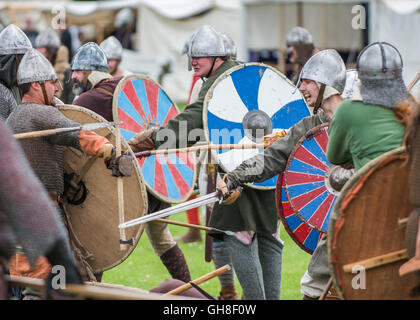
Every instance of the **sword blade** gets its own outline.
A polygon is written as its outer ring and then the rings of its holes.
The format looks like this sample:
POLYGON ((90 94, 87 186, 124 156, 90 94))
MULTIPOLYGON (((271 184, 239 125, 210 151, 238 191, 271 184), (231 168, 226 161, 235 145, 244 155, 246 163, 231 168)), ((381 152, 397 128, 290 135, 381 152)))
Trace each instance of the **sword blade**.
POLYGON ((155 212, 142 217, 131 220, 123 223, 119 225, 119 228, 125 228, 136 225, 152 221, 157 219, 166 217, 176 213, 183 212, 195 208, 219 201, 220 200, 217 192, 213 192, 213 193, 205 195, 196 199, 182 203, 178 205, 155 212))

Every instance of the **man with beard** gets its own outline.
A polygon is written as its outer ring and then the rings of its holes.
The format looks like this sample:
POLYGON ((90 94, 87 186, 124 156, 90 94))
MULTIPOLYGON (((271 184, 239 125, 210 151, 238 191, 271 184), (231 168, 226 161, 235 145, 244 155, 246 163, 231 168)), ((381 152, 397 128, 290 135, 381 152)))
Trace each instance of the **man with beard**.
MULTIPOLYGON (((113 115, 112 108, 114 91, 122 77, 112 77, 109 73, 109 68, 107 59, 104 51, 96 43, 90 42, 83 46, 76 52, 71 65, 73 79, 75 88, 79 91, 80 96, 73 103, 93 111, 100 115, 109 121, 113 121, 113 115)), ((155 252, 159 257, 173 278, 187 282, 192 281, 187 263, 183 253, 174 239, 166 223, 156 222, 151 222, 146 225, 145 230, 155 252)), ((170 207, 170 204, 159 201, 148 192, 148 211, 149 213, 161 210, 170 207)))
POLYGON ((23 31, 14 24, 11 24, 1 31, 0 36, 0 118, 5 120, 21 101, 21 96, 17 88, 16 77, 17 69, 22 57, 32 46, 30 41, 23 31))
MULTIPOLYGON (((28 132, 49 129, 81 126, 80 124, 69 119, 53 106, 55 101, 54 94, 59 90, 56 83, 57 76, 50 62, 40 53, 34 49, 30 49, 23 57, 17 73, 17 82, 23 95, 21 104, 12 112, 7 120, 7 124, 14 133, 28 132)), ((93 132, 80 130, 78 131, 31 139, 21 139, 20 143, 34 171, 45 187, 54 205, 58 208, 61 203, 64 189, 63 168, 63 158, 64 146, 71 146, 89 155, 103 157, 106 167, 111 168, 121 159, 116 158, 115 148, 107 139, 93 132)), ((30 268, 26 257, 21 254, 16 254, 11 262, 10 273, 14 275, 23 275, 39 278, 46 278, 51 270, 51 266, 46 259, 42 259, 34 268, 30 268)))

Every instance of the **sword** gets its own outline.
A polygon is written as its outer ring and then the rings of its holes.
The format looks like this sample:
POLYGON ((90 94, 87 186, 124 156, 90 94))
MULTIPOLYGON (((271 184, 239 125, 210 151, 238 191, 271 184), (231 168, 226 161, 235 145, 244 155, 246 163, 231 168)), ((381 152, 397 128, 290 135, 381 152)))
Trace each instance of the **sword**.
POLYGON ((101 122, 97 123, 91 123, 78 126, 74 127, 52 129, 36 131, 22 133, 14 134, 15 139, 22 139, 42 137, 47 136, 76 131, 82 130, 85 131, 92 131, 104 128, 114 126, 118 126, 124 122, 101 122))
POLYGON ((224 199, 222 194, 218 191, 214 192, 192 200, 152 213, 145 216, 128 221, 120 224, 119 227, 121 229, 148 222, 158 219, 166 217, 176 213, 183 212, 187 210, 195 208, 209 204, 219 201, 220 204, 224 199))

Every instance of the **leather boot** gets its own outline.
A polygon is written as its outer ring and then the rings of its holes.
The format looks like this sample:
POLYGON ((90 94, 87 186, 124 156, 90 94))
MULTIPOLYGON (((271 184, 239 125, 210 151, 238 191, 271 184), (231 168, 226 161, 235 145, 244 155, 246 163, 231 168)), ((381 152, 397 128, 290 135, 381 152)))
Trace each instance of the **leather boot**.
POLYGON ((238 293, 237 293, 234 285, 229 285, 231 286, 222 287, 220 292, 219 295, 218 300, 238 300, 238 293))
POLYGON ((173 279, 177 279, 182 281, 187 282, 191 281, 191 278, 188 266, 184 255, 180 248, 176 245, 160 256, 162 262, 165 266, 173 279))
POLYGON ((189 228, 189 231, 185 234, 183 236, 175 238, 176 241, 179 242, 191 243, 194 242, 201 242, 202 240, 202 236, 200 230, 195 228, 189 228))

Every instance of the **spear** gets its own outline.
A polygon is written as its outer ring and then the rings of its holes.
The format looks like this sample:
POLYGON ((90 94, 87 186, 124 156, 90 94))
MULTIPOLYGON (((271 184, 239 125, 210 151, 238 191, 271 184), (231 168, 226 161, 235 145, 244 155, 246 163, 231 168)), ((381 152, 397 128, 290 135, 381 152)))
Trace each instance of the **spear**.
POLYGON ((59 128, 51 129, 36 131, 21 133, 14 134, 15 139, 22 139, 35 138, 65 133, 82 130, 85 131, 92 131, 108 127, 115 126, 122 124, 124 122, 101 122, 95 123, 86 124, 78 126, 65 128, 59 128))
POLYGON ((286 135, 288 130, 283 129, 279 131, 264 137, 264 143, 244 144, 225 144, 221 145, 213 144, 201 145, 175 149, 177 148, 172 149, 152 150, 142 151, 134 154, 137 158, 148 157, 152 155, 163 154, 181 153, 192 152, 196 151, 207 150, 246 149, 263 149, 269 147, 273 143, 286 135))
POLYGON ((148 157, 152 155, 163 154, 184 153, 205 150, 215 150, 238 149, 262 149, 266 146, 263 142, 259 144, 235 144, 217 145, 213 144, 196 146, 174 149, 154 150, 142 151, 134 154, 137 158, 148 157))

